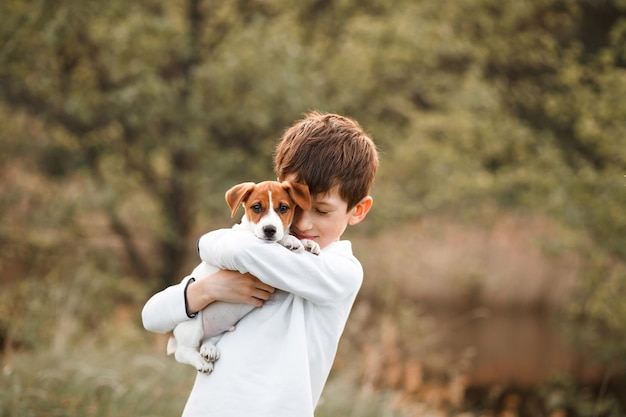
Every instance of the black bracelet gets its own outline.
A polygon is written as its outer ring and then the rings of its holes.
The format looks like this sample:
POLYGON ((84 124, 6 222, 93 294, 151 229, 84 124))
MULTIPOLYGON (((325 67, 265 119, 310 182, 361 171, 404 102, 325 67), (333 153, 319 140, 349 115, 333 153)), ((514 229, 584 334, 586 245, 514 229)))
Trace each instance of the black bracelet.
POLYGON ((189 318, 193 318, 197 317, 198 313, 197 312, 195 313, 189 314, 188 311, 189 311, 188 307, 187 290, 188 286, 193 282, 195 282, 195 278, 191 277, 193 278, 190 278, 185 287, 184 292, 184 297, 185 309, 186 313, 189 318))

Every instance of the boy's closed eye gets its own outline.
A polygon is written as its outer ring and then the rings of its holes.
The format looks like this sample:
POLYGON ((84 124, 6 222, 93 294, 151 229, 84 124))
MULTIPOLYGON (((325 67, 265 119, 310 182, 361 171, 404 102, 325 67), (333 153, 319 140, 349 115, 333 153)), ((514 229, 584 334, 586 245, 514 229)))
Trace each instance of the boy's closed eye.
POLYGON ((313 209, 319 214, 328 214, 334 211, 335 210, 335 206, 334 205, 323 202, 320 201, 313 205, 313 209))

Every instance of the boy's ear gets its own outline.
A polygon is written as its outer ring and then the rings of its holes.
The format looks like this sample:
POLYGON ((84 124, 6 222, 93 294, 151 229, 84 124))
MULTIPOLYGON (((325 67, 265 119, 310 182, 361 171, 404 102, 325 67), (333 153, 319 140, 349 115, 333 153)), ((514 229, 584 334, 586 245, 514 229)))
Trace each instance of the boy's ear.
POLYGON ((373 198, 368 195, 358 202, 356 206, 352 209, 352 213, 347 223, 351 225, 356 225, 364 219, 371 208, 373 203, 373 198))

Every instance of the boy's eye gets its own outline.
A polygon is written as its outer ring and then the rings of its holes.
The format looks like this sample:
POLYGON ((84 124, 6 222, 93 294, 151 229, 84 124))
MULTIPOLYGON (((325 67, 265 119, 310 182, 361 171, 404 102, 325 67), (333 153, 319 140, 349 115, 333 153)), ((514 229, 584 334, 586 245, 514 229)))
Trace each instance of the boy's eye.
POLYGON ((278 212, 281 214, 283 214, 289 211, 289 206, 288 206, 284 204, 280 204, 278 208, 278 212))
POLYGON ((321 215, 325 215, 328 214, 328 211, 320 210, 321 209, 316 209, 316 212, 321 215))
POLYGON ((259 203, 255 203, 250 207, 253 212, 256 213, 261 213, 263 209, 261 204, 259 203))

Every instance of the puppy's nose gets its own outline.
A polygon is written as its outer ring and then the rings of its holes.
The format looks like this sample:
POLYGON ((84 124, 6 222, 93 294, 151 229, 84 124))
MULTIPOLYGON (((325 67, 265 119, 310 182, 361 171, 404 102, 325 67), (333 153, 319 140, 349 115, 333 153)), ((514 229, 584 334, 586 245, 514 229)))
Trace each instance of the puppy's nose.
POLYGON ((276 233, 276 231, 277 231, 275 226, 267 225, 269 226, 265 226, 263 229, 264 234, 269 238, 273 237, 276 233))

